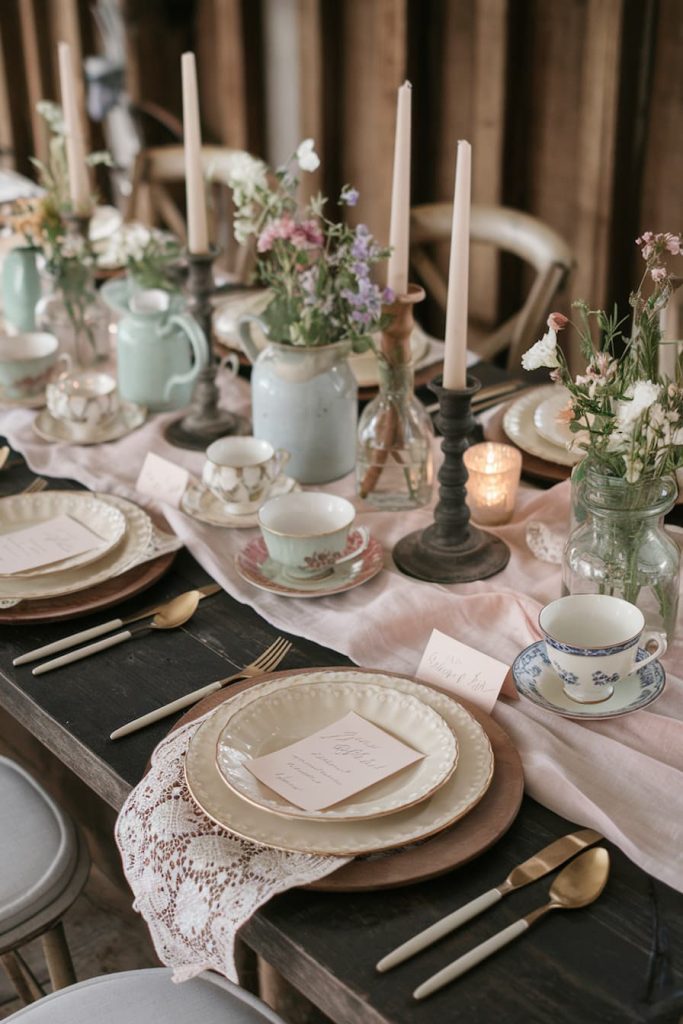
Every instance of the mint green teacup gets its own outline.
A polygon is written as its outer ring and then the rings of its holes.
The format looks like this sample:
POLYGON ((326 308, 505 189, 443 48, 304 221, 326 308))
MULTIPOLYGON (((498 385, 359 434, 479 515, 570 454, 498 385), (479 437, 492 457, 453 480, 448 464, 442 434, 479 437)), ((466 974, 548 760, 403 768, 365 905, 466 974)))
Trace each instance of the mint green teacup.
POLYGON ((331 575, 340 563, 358 557, 369 543, 369 535, 365 527, 354 527, 356 511, 353 505, 346 499, 321 492, 296 492, 271 499, 262 506, 258 514, 259 524, 270 558, 280 564, 286 574, 295 579, 316 579, 331 575), (351 532, 360 534, 357 543, 349 544, 351 532))

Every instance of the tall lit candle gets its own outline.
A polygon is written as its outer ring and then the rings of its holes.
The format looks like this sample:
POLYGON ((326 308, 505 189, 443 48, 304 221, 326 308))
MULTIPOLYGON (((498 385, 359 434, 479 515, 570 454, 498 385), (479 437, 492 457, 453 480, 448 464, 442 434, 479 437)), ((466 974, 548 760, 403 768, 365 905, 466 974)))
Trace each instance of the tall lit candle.
POLYGON ((73 212, 80 214, 89 214, 92 205, 88 172, 85 157, 85 147, 79 110, 77 100, 76 85, 70 47, 68 43, 60 42, 58 46, 58 60, 65 133, 70 198, 73 212))
POLYGON ((193 253, 208 253, 208 239, 207 216, 201 150, 201 136, 195 55, 191 52, 185 52, 181 57, 184 143, 186 190, 186 199, 189 251, 193 253))
POLYGON ((407 81, 398 89, 397 115, 395 141, 389 242, 391 249, 388 265, 387 284, 396 294, 406 294, 408 286, 409 240, 410 192, 411 124, 412 85, 407 81))
POLYGON ((470 228, 471 164, 471 145, 461 139, 458 143, 454 196, 448 284, 443 381, 444 388, 461 389, 466 386, 466 362, 468 307, 468 283, 470 228))

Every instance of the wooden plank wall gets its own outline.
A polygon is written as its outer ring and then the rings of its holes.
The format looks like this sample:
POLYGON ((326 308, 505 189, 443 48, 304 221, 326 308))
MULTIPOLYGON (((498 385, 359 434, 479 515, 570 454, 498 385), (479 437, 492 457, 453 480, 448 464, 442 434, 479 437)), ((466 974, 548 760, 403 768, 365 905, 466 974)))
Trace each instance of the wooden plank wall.
MULTIPOLYGON (((413 202, 451 199, 456 140, 464 136, 474 144, 474 201, 508 203, 538 216, 565 237, 576 254, 576 272, 562 303, 579 294, 593 305, 609 303, 632 284, 638 269, 630 235, 648 228, 673 231, 683 228, 683 3, 678 0, 301 0, 292 9, 298 25, 299 48, 290 73, 299 77, 300 137, 315 135, 325 162, 316 180, 331 196, 346 180, 358 186, 362 200, 354 213, 384 240, 387 234, 396 87, 409 75, 414 87, 413 202)), ((144 0, 118 0, 126 14, 129 49, 128 90, 134 101, 151 101, 180 114, 179 55, 185 47, 197 50, 206 140, 245 147, 264 157, 267 117, 263 85, 263 4, 258 0, 144 0)), ((30 113, 38 93, 56 96, 54 47, 58 38, 69 38, 76 52, 93 52, 98 42, 87 0, 3 0, 0 30, 0 161, 27 171, 29 153, 45 150, 39 123, 30 113)), ((505 271, 499 281, 499 262, 476 252, 473 257, 472 306, 489 318, 523 286, 522 278, 505 271)))

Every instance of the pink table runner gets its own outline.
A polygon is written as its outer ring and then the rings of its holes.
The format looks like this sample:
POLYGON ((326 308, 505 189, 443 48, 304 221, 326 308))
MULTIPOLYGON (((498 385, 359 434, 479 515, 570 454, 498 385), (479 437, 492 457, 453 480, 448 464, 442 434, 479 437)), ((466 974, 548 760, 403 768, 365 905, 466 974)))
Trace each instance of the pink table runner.
MULTIPOLYGON (((402 513, 360 512, 359 516, 386 548, 385 571, 362 587, 335 596, 306 601, 280 597, 254 589, 238 576, 233 565, 234 555, 254 534, 253 530, 221 530, 198 523, 179 511, 163 505, 160 510, 197 560, 235 598, 254 607, 272 625, 344 653, 359 665, 413 674, 433 627, 508 663, 527 644, 538 638, 536 619, 542 605, 560 595, 559 567, 537 560, 526 546, 525 531, 529 520, 541 520, 560 530, 568 522, 569 484, 560 484, 548 491, 522 490, 513 522, 495 530, 511 547, 512 557, 506 570, 490 580, 455 586, 422 583, 397 573, 389 553, 394 543, 407 532, 431 522, 431 510, 402 513)), ((575 822, 600 830, 642 868, 683 892, 683 691, 680 666, 683 644, 680 635, 663 660, 669 677, 665 692, 652 708, 603 723, 584 724, 554 716, 525 701, 498 701, 493 716, 509 734, 522 756, 527 792, 545 806, 575 822)), ((35 414, 24 409, 0 413, 0 430, 26 458, 31 468, 42 475, 72 477, 89 488, 120 494, 149 506, 152 502, 136 493, 134 483, 147 451, 154 451, 200 475, 203 455, 167 446, 161 433, 169 415, 153 417, 141 429, 113 444, 89 447, 49 445, 37 438, 31 426, 35 414)), ((236 411, 247 408, 247 389, 243 382, 226 381, 225 404, 236 411)), ((354 478, 350 476, 329 486, 333 492, 354 497, 354 478)))

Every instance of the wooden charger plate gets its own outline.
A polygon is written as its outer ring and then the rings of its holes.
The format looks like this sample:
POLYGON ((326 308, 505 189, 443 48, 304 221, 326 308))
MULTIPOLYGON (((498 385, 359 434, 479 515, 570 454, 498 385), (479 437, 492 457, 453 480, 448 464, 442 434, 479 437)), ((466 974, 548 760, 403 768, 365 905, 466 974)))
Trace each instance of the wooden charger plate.
POLYGON ((14 624, 59 621, 110 607, 140 593, 158 581, 170 567, 176 555, 175 550, 132 568, 122 574, 93 587, 58 597, 22 601, 14 607, 0 610, 0 623, 10 623, 14 624))
MULTIPOLYGON (((507 735, 490 716, 466 701, 460 701, 480 724, 490 740, 494 755, 494 772, 492 781, 485 795, 475 808, 449 828, 426 840, 389 852, 356 859, 306 888, 332 892, 364 891, 398 887, 433 878, 459 867, 486 851, 505 833, 517 816, 523 795, 523 771, 518 753, 507 735)), ((236 693, 269 679, 290 676, 293 670, 284 670, 233 685, 228 691, 220 691, 206 698, 179 719, 174 730, 216 708, 236 693)), ((325 670, 340 672, 353 668, 354 674, 374 672, 350 666, 326 666, 325 670)), ((322 670, 322 669, 296 670, 297 676, 322 670)), ((412 676, 390 673, 396 677, 417 681, 412 676)))

